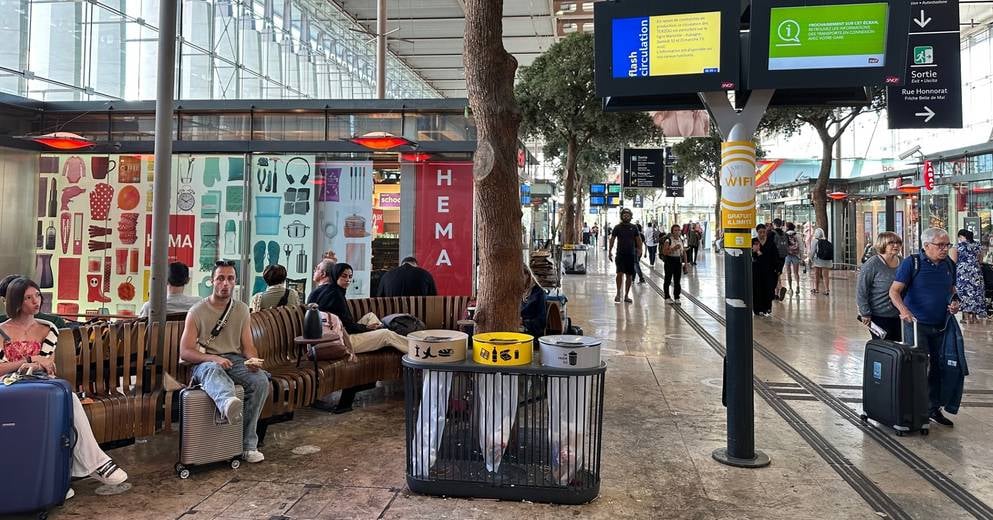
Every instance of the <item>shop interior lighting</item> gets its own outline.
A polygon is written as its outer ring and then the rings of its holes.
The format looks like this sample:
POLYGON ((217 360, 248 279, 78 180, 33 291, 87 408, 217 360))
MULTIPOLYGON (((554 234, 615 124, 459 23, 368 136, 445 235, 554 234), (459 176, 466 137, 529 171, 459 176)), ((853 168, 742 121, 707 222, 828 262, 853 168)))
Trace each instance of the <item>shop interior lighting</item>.
POLYGON ((827 194, 827 196, 833 200, 842 200, 846 199, 849 195, 845 192, 841 191, 834 191, 827 194))
POLYGON ((349 141, 369 149, 379 151, 384 151, 393 149, 402 146, 413 146, 417 144, 401 136, 396 136, 388 132, 371 132, 360 136, 349 139, 349 141))
POLYGON ((59 150, 78 150, 92 147, 96 144, 91 140, 70 132, 55 132, 38 136, 24 136, 22 139, 30 140, 41 144, 49 148, 59 150))
POLYGON ((915 194, 920 192, 921 187, 911 183, 909 184, 903 184, 898 187, 898 191, 909 194, 915 194))

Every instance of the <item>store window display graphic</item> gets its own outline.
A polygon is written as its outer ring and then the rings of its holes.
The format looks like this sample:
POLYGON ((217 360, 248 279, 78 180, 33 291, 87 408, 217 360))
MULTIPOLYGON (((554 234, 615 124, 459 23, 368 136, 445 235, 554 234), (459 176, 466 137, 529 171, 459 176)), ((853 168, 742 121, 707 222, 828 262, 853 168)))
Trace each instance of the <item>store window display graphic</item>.
POLYGON ((348 290, 349 297, 358 298, 369 297, 371 293, 373 203, 374 183, 373 166, 371 162, 321 161, 318 165, 317 189, 320 208, 317 222, 319 251, 333 250, 340 260, 349 264, 354 268, 352 283, 348 290))

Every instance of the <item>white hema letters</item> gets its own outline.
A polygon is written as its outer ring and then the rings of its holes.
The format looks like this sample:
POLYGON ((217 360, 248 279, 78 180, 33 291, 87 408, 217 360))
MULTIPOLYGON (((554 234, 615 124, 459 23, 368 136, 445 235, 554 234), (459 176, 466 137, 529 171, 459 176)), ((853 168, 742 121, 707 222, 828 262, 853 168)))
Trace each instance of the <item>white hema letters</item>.
MULTIPOLYGON (((441 222, 435 222, 435 240, 439 240, 443 237, 447 237, 449 240, 453 240, 453 227, 450 220, 444 227, 441 222)), ((436 178, 436 186, 452 186, 452 173, 451 169, 444 171, 438 168, 436 178)), ((449 214, 449 196, 445 196, 439 195, 437 199, 437 211, 440 219, 440 214, 449 214)), ((435 263, 436 266, 447 266, 451 267, 452 263, 446 248, 442 247, 435 263)))

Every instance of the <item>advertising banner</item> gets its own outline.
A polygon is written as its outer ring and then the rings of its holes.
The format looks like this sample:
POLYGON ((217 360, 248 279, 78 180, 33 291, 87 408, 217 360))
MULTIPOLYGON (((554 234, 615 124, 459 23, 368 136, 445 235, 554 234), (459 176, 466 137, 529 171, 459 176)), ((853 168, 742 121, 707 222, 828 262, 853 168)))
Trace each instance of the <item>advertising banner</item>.
POLYGON ((721 208, 722 226, 725 230, 725 246, 733 248, 750 248, 750 229, 754 227, 756 218, 755 183, 756 159, 754 143, 747 141, 729 141, 722 143, 722 161, 720 180, 722 189, 721 208), (734 233, 729 230, 740 230, 744 233, 734 233))
MULTIPOLYGON (((353 269, 353 279, 347 293, 348 298, 369 298, 371 290, 373 206, 373 170, 371 161, 361 162, 320 162, 318 166, 320 211, 318 225, 320 231, 317 255, 329 250, 333 251, 340 262, 348 263, 353 269)), ((311 269, 316 265, 318 259, 310 257, 311 269)))
POLYGON ((427 163, 419 166, 416 179, 415 230, 414 252, 421 266, 432 274, 436 283, 439 295, 472 295, 473 257, 473 186, 472 163, 448 163, 427 163))

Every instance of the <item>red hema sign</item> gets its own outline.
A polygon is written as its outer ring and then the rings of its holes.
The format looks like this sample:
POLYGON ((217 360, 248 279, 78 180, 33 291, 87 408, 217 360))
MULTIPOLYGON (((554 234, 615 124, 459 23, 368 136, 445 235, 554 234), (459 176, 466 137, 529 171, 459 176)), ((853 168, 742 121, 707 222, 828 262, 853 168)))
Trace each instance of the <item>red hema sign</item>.
MULTIPOLYGON (((194 215, 174 215, 169 215, 169 243, 168 256, 170 262, 178 261, 190 266, 194 266, 194 248, 196 220, 194 215)), ((149 267, 151 259, 151 241, 152 215, 146 215, 146 226, 145 257, 145 266, 149 267)))
POLYGON ((923 164, 923 181, 925 189, 929 191, 934 189, 935 184, 935 177, 933 165, 931 160, 925 160, 923 164))
POLYGON ((420 266, 430 272, 435 280, 439 295, 472 295, 473 250, 473 180, 471 163, 428 163, 420 166, 416 179, 415 234, 414 250, 420 266))

